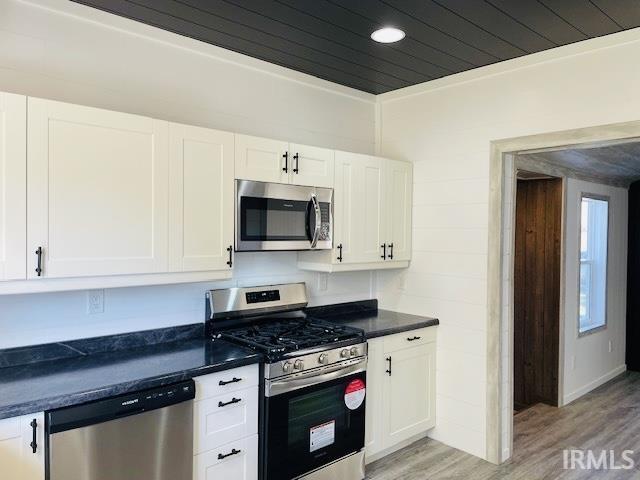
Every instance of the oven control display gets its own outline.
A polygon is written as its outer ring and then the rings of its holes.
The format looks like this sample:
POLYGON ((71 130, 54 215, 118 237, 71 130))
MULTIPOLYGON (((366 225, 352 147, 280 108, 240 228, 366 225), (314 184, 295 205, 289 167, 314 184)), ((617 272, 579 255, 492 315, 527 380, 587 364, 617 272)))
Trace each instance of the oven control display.
POLYGON ((333 420, 311 428, 310 431, 310 453, 330 445, 335 442, 335 420, 333 420))
POLYGON ((276 301, 280 301, 280 295, 279 290, 265 290, 267 291, 246 292, 246 303, 249 304, 276 301))
POLYGON ((344 397, 345 404, 349 410, 355 410, 359 408, 363 403, 365 398, 366 389, 365 384, 362 380, 358 379, 353 379, 347 386, 344 397))

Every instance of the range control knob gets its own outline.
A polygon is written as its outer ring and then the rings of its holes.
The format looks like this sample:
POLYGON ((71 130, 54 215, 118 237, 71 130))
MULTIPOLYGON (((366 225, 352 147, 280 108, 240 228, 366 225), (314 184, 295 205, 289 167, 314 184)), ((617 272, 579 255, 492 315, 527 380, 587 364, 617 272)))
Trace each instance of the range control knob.
POLYGON ((349 356, 349 350, 345 348, 340 352, 340 356, 343 358, 348 358, 349 356))
POLYGON ((282 365, 282 369, 284 373, 288 373, 291 371, 292 367, 292 366, 291 362, 287 361, 285 361, 282 365))
POLYGON ((325 353, 323 353, 319 355, 318 361, 320 364, 325 365, 328 363, 328 355, 325 353))
POLYGON ((359 352, 357 347, 352 347, 350 350, 351 357, 352 356, 358 356, 359 352))
POLYGON ((294 361, 294 369, 297 370, 303 370, 304 366, 304 364, 302 360, 298 359, 294 361))

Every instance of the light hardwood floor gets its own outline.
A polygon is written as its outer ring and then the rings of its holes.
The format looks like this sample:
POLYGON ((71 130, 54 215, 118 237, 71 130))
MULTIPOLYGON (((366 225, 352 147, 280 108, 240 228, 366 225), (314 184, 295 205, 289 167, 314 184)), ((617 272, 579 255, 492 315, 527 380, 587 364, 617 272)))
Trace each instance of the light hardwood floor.
POLYGON ((525 480, 640 479, 640 373, 627 372, 561 409, 540 404, 519 413, 515 416, 514 429, 514 454, 508 462, 498 466, 430 439, 424 439, 402 450, 373 463, 367 467, 367 480, 419 480, 428 479, 493 480, 502 479, 525 480), (564 449, 594 450, 597 455, 602 450, 615 450, 617 466, 623 463, 620 457, 623 450, 634 450, 632 457, 636 464, 633 470, 563 470, 563 453, 564 449))

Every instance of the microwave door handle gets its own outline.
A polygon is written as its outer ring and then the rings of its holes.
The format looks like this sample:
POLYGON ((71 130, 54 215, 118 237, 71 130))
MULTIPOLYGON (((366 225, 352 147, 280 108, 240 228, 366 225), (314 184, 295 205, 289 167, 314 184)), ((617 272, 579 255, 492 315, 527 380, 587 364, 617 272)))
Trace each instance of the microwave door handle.
POLYGON ((320 208, 319 203, 314 192, 311 196, 311 202, 315 212, 315 228, 311 242, 311 248, 315 248, 317 244, 319 238, 321 227, 321 212, 320 208))

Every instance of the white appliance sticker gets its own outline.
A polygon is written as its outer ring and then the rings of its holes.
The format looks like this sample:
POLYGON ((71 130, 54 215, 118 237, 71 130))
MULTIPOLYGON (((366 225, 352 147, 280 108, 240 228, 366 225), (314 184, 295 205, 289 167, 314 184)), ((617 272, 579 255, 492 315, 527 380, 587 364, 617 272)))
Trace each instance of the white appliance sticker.
POLYGON ((330 445, 335 442, 335 420, 310 428, 310 453, 330 445))
POLYGON ((362 380, 358 379, 353 379, 348 385, 345 391, 344 399, 346 407, 351 410, 355 410, 359 408, 363 403, 365 399, 366 389, 365 384, 362 380))

